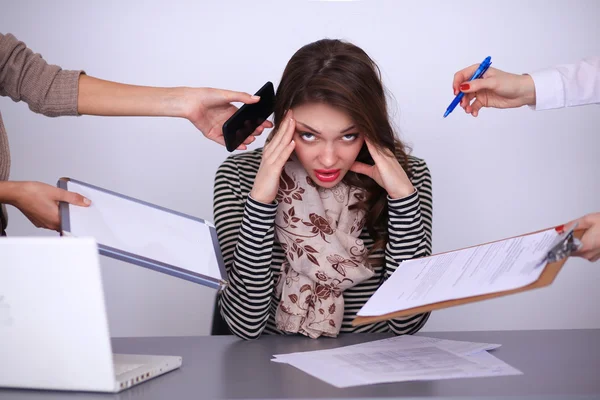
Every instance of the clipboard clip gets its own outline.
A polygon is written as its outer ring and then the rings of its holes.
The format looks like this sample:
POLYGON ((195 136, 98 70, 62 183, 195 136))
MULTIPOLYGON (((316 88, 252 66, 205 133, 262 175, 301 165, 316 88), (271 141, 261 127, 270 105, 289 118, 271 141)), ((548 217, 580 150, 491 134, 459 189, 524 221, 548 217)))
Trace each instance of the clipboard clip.
POLYGON ((575 228, 579 225, 576 222, 568 231, 560 232, 560 235, 556 238, 554 243, 544 260, 539 264, 541 265, 545 262, 550 263, 558 261, 570 256, 572 252, 579 250, 582 245, 581 241, 574 236, 575 228))

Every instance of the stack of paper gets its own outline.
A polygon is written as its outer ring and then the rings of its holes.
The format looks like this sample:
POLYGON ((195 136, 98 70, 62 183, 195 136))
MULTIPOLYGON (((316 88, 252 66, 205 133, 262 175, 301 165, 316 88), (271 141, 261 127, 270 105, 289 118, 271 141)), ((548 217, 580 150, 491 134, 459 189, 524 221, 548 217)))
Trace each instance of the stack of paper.
POLYGON ((274 355, 272 361, 291 365, 334 386, 341 388, 379 383, 422 380, 513 375, 518 375, 523 373, 488 353, 501 345, 447 340, 418 336, 405 335, 361 344, 327 350, 274 355))

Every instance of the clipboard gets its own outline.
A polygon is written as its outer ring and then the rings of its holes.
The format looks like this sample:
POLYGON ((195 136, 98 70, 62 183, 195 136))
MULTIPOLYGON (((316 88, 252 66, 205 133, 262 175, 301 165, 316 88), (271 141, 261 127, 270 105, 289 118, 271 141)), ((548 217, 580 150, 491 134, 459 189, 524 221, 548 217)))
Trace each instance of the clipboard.
MULTIPOLYGON (((586 230, 576 229, 577 225, 573 225, 567 232, 562 231, 562 227, 553 227, 560 234, 548 253, 545 260, 546 264, 538 279, 531 284, 518 288, 462 298, 437 302, 401 310, 380 315, 368 316, 356 316, 352 322, 352 326, 359 326, 427 312, 491 299, 545 287, 552 284, 562 267, 569 257, 572 251, 577 250, 581 245, 580 240, 586 230)), ((482 244, 496 243, 519 237, 519 235, 511 238, 503 239, 482 244)), ((532 232, 522 236, 530 235, 542 232, 549 229, 532 232)), ((459 250, 463 250, 480 246, 476 245, 467 247, 459 250)), ((445 254, 451 252, 443 252, 435 255, 445 254)))
POLYGON ((96 241, 101 255, 136 265, 209 287, 221 290, 227 285, 227 275, 218 240, 215 226, 210 222, 106 189, 67 177, 58 179, 57 187, 78 193, 91 200, 92 204, 88 207, 74 206, 61 201, 59 207, 61 225, 60 236, 93 237, 96 241))

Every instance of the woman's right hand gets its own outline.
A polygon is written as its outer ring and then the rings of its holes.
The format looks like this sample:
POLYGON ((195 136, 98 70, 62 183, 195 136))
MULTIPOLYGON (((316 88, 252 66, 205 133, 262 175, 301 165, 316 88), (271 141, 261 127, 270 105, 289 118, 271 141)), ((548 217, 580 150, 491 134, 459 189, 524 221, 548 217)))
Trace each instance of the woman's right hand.
POLYGON ((490 67, 481 79, 469 80, 479 66, 479 64, 475 64, 455 73, 453 81, 453 90, 455 95, 462 91, 465 94, 460 103, 461 107, 468 113, 477 118, 480 109, 483 107, 496 108, 516 108, 526 105, 535 105, 536 101, 535 94, 535 86, 532 77, 528 75, 520 75, 509 73, 490 67))
POLYGON ((6 182, 11 185, 11 200, 7 202, 20 210, 36 227, 60 231, 60 225, 59 202, 65 202, 79 206, 86 207, 91 204, 90 200, 77 193, 68 191, 40 182, 6 182))
POLYGON ((278 190, 280 177, 284 166, 291 155, 295 147, 295 143, 292 139, 295 129, 295 122, 291 110, 289 110, 275 135, 269 143, 264 147, 262 159, 259 169, 255 178, 254 184, 250 196, 257 201, 266 204, 270 204, 275 200, 278 190))

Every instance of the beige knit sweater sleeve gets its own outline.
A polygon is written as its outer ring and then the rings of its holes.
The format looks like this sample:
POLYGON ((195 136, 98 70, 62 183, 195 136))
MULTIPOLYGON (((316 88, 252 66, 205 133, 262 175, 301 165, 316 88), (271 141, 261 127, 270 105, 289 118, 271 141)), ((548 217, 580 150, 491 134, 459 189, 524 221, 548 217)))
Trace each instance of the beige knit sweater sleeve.
MULTIPOLYGON (((59 66, 48 64, 40 54, 35 53, 13 35, 0 33, 0 96, 9 96, 14 102, 21 101, 26 102, 32 111, 52 117, 64 115, 77 115, 78 93, 78 86, 79 76, 84 71, 73 71, 63 70, 59 66)), ((0 115, 0 181, 8 180, 10 168, 10 154, 7 135, 0 115)), ((0 233, 6 226, 7 218, 5 209, 2 205, 0 212, 0 233)))
POLYGON ((49 64, 38 54, 29 49, 26 45, 11 34, 0 34, 0 95, 9 97, 15 101, 23 101, 27 103, 32 111, 53 117, 63 115, 77 115, 78 78, 82 71, 71 71, 63 70, 58 66, 49 64))

